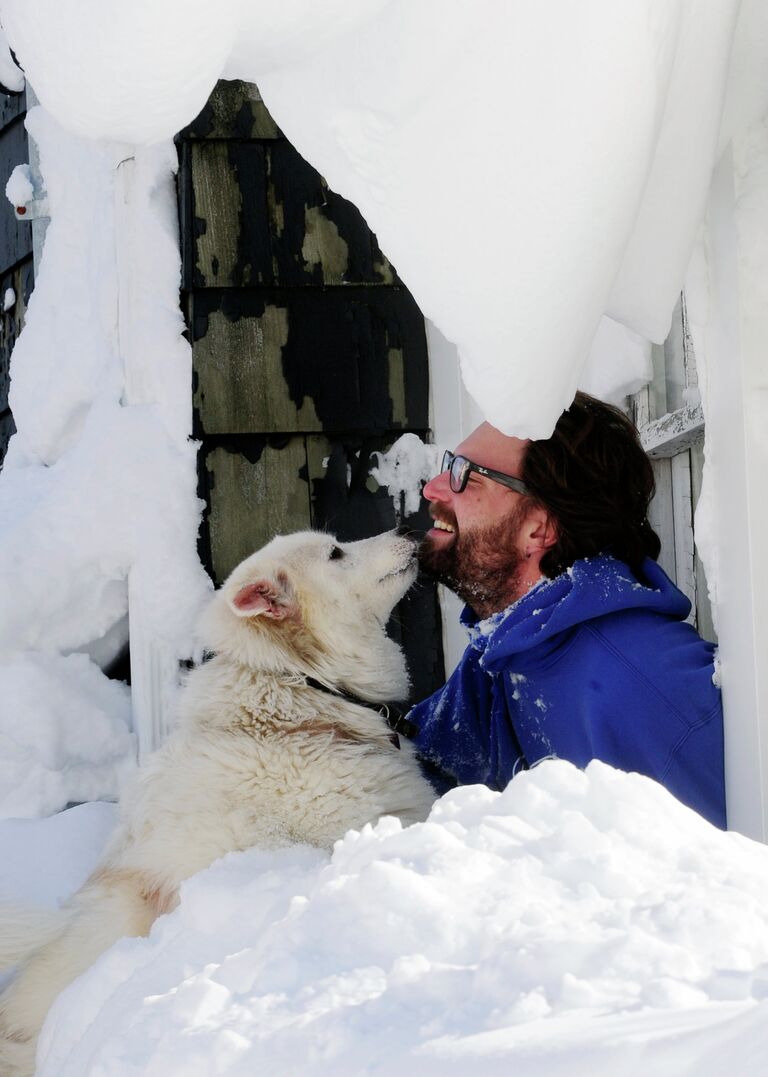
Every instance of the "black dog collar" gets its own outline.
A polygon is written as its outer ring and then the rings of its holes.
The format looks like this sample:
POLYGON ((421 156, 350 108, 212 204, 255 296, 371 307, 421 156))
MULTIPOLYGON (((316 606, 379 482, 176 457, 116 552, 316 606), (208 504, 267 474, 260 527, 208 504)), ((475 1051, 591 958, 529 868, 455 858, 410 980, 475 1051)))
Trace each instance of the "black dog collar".
POLYGON ((307 676, 305 679, 308 686, 321 691, 350 703, 377 711, 386 721, 393 733, 391 740, 395 747, 400 748, 398 733, 410 740, 414 738, 417 732, 417 727, 405 717, 406 712, 397 704, 393 703, 378 704, 344 692, 333 689, 312 677, 307 676))

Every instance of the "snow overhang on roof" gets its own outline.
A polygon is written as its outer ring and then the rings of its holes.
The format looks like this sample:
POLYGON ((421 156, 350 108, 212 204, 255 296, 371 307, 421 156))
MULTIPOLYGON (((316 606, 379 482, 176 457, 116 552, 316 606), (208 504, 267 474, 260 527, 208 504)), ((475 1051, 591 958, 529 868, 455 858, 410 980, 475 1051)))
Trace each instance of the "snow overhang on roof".
MULTIPOLYGON (((80 134, 137 144, 171 136, 198 113, 219 76, 256 81, 279 126, 336 190, 356 202, 423 310, 459 348, 466 385, 491 423, 518 436, 546 437, 577 386, 604 315, 646 338, 663 341, 704 207, 712 169, 727 131, 720 132, 724 100, 728 130, 756 114, 766 103, 754 60, 767 38, 768 12, 755 0, 703 5, 684 0, 536 4, 490 0, 448 5, 436 0, 376 0, 242 4, 236 0, 221 0, 214 14, 203 0, 1 0, 2 23, 41 101, 64 125, 80 134)), ((607 387, 623 373, 606 371, 607 387)))

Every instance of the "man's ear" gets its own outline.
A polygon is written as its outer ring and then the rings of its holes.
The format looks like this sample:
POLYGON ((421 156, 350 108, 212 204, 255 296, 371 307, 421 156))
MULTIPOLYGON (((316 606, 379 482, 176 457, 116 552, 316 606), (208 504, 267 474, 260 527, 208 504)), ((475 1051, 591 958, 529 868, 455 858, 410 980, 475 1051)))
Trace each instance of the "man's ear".
POLYGON ((263 616, 279 621, 289 618, 298 620, 299 612, 298 601, 286 575, 282 572, 276 580, 265 577, 254 580, 244 585, 228 600, 230 607, 236 615, 243 617, 263 616))
POLYGON ((527 519, 525 527, 526 537, 526 553, 545 552, 556 544, 558 540, 558 532, 556 520, 542 507, 532 509, 527 519))

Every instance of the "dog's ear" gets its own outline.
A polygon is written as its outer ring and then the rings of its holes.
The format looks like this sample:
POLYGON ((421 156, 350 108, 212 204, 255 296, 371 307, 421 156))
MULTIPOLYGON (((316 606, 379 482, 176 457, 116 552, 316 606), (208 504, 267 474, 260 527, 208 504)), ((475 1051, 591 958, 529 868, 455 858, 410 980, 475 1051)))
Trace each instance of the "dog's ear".
POLYGON ((298 619, 299 607, 294 593, 286 576, 281 573, 277 579, 261 578, 243 585, 230 600, 230 606, 237 615, 242 617, 265 616, 275 620, 298 619))

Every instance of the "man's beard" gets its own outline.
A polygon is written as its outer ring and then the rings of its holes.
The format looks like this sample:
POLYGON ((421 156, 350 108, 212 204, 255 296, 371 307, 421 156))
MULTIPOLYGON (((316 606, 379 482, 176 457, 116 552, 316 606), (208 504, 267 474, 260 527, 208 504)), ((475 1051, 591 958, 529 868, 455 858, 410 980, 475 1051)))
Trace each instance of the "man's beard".
POLYGON ((524 559, 518 549, 517 542, 523 514, 517 509, 497 522, 485 528, 470 531, 465 534, 456 533, 454 541, 449 544, 432 544, 428 538, 421 545, 419 551, 419 564, 425 574, 446 586, 482 618, 505 608, 513 601, 518 574, 524 559))

